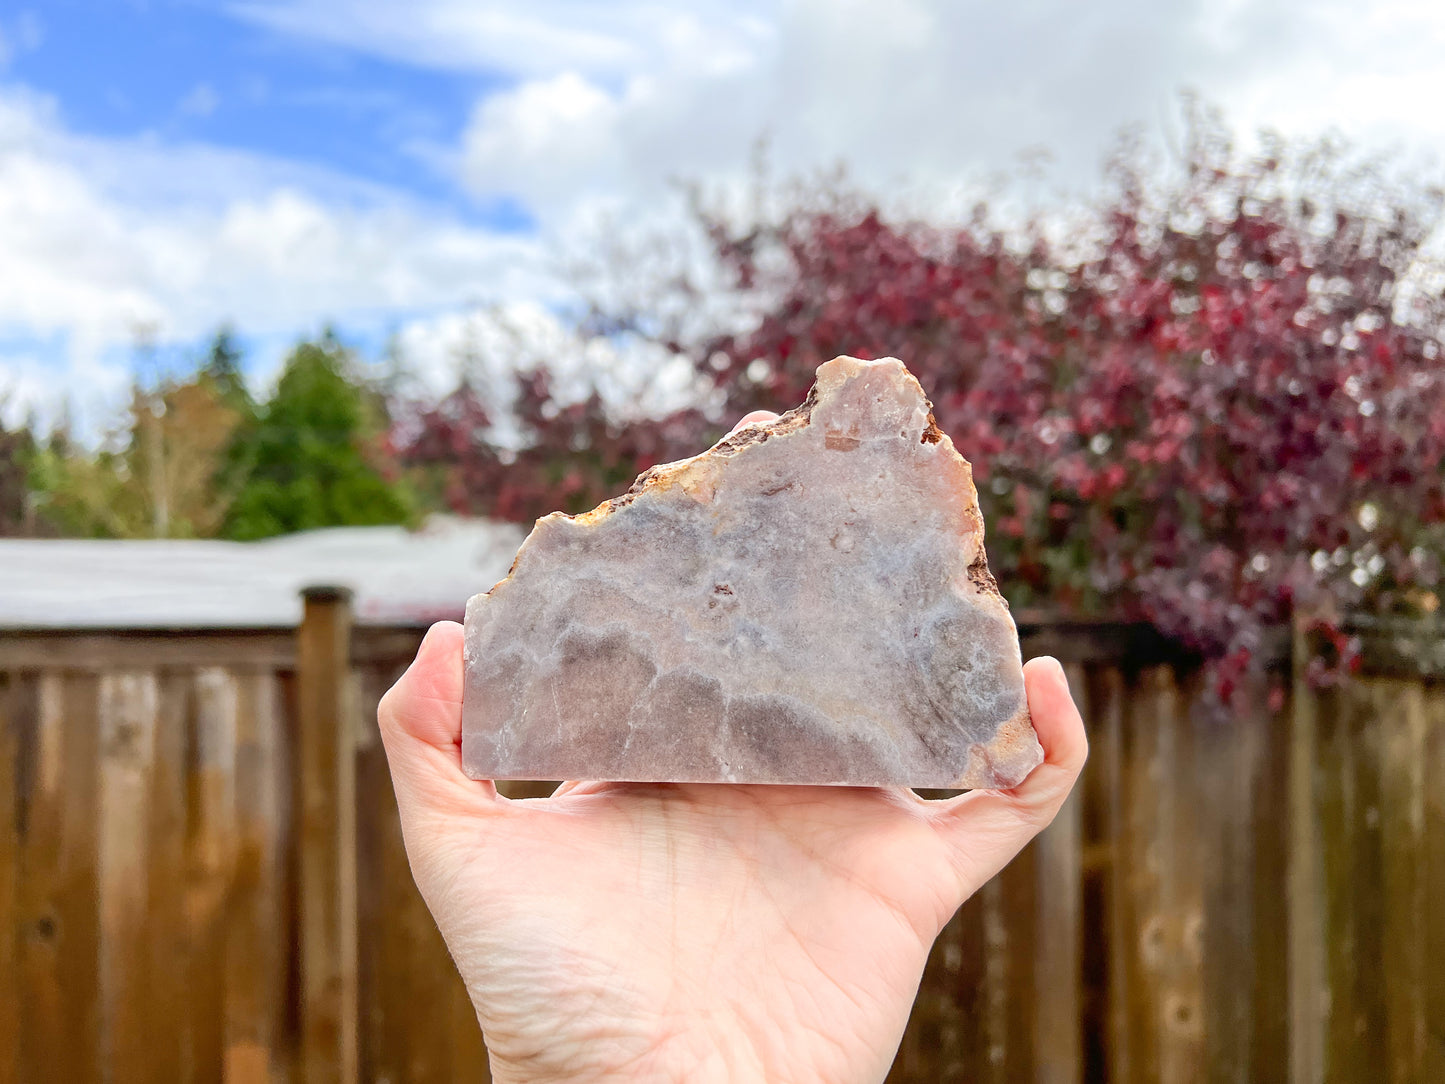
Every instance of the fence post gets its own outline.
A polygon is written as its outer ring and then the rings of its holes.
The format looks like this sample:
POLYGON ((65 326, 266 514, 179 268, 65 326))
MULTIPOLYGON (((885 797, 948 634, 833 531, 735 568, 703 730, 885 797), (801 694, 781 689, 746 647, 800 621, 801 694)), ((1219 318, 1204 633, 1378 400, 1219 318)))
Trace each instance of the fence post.
POLYGON ((1322 875, 1319 849, 1314 778, 1318 749, 1319 700, 1308 679, 1308 662, 1312 655, 1307 614, 1295 613, 1292 619, 1291 677, 1292 685, 1288 775, 1289 781, 1289 858, 1287 875, 1289 1018, 1289 1084, 1317 1084, 1324 1079, 1324 995, 1327 989, 1323 954, 1322 875))
POLYGON ((315 586, 302 591, 304 606, 297 647, 299 806, 299 905, 302 1079, 307 1084, 352 1084, 358 1076, 357 929, 356 866, 355 767, 351 729, 353 722, 347 695, 352 627, 351 592, 343 587, 315 586))

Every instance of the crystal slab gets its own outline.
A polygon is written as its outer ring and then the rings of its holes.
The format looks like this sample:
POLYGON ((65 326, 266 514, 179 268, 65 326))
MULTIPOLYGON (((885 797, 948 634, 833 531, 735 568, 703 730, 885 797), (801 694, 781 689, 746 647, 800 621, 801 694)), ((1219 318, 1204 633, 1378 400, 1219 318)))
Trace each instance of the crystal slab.
POLYGON ((923 389, 899 361, 839 358, 821 365, 806 402, 773 422, 749 425, 697 457, 649 469, 626 493, 581 516, 554 513, 537 521, 505 580, 469 601, 466 615, 463 765, 472 778, 821 784, 1012 788, 1043 759, 1026 706, 1017 630, 987 566, 972 469, 935 424, 923 389))

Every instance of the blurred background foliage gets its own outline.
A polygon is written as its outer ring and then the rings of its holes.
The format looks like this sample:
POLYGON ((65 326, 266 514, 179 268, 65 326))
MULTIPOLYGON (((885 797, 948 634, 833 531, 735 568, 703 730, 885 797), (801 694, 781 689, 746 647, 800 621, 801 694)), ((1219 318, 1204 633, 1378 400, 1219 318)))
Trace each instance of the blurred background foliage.
POLYGON ((725 215, 703 195, 694 200, 695 224, 708 239, 711 287, 685 274, 585 316, 598 335, 640 335, 690 362, 707 390, 694 405, 663 417, 622 416, 597 392, 563 398, 545 360, 514 374, 515 398, 500 402, 466 377, 439 401, 408 393, 354 357, 334 331, 295 346, 272 390, 252 400, 232 333, 223 329, 190 375, 136 386, 128 414, 97 449, 77 444, 65 428, 0 430, 0 535, 254 538, 325 525, 413 523, 434 510, 527 522, 556 508, 576 513, 620 492, 640 470, 705 448, 748 409, 786 410, 803 399, 816 365, 838 354, 901 357, 932 395, 938 422, 975 466, 993 568, 1013 604, 1140 617, 1184 638, 1212 659, 1226 693, 1257 654, 1262 632, 1298 608, 1428 614, 1437 609, 1445 504, 1445 278, 1431 252, 1441 193, 1381 161, 1358 161, 1329 143, 1271 144, 1243 157, 1221 124, 1194 110, 1178 160, 1163 166, 1128 146, 1110 164, 1108 195, 1084 215, 1003 224, 982 205, 961 222, 913 221, 888 213, 880 199, 837 178, 772 186, 752 216, 725 215), (683 338, 671 316, 720 282, 753 313, 745 328, 683 338))

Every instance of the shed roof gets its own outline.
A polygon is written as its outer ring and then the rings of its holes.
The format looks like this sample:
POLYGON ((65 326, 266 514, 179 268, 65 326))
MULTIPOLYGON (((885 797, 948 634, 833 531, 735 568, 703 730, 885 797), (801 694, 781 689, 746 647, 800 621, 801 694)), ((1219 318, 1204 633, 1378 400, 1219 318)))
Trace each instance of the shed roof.
POLYGON ((164 540, 0 540, 0 628, 235 628, 296 627, 301 615, 300 589, 317 584, 347 586, 354 591, 356 620, 366 624, 424 624, 441 618, 460 618, 466 599, 503 579, 526 532, 516 525, 436 516, 417 532, 398 527, 337 528, 318 530, 252 543, 164 540))

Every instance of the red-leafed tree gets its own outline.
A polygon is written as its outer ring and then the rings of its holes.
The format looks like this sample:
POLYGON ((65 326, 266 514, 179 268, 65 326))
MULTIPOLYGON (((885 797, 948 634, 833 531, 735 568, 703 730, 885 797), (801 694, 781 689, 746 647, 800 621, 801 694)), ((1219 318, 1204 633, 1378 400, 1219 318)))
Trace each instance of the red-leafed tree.
POLYGON ((506 477, 502 455, 489 437, 493 419, 483 397, 469 381, 463 380, 456 389, 434 404, 422 401, 393 405, 394 422, 388 441, 399 462, 413 474, 414 481, 425 505, 461 514, 486 515, 504 519, 495 504, 496 490, 506 477))
POLYGON ((628 422, 615 417, 595 390, 579 401, 561 402, 554 392, 552 378, 544 366, 516 374, 515 414, 524 441, 519 449, 500 447, 491 437, 491 415, 479 394, 466 382, 436 405, 415 406, 393 435, 401 460, 421 477, 421 488, 450 511, 526 523, 553 511, 582 512, 625 490, 637 474, 658 463, 692 454, 710 434, 707 422, 698 411, 680 411, 664 419, 628 422))
MULTIPOLYGON (((838 354, 901 357, 933 397, 938 422, 975 466, 995 574, 1014 604, 1145 618, 1211 657, 1221 692, 1228 693, 1256 653, 1264 627, 1285 623, 1296 609, 1434 611, 1445 530, 1445 379, 1440 358, 1445 309, 1438 270, 1424 258, 1440 195, 1320 146, 1239 155, 1216 124, 1193 116, 1182 160, 1165 170, 1124 153, 1112 167, 1112 194, 1095 210, 1017 230, 992 226, 984 209, 964 223, 900 222, 858 190, 795 191, 791 205, 767 221, 742 224, 701 214, 719 269, 759 315, 748 331, 718 336, 693 349, 698 370, 717 384, 730 419, 755 408, 783 410, 802 400, 818 364, 838 354)), ((486 419, 478 404, 451 399, 426 416, 407 456, 445 472, 452 508, 524 520, 558 507, 576 512, 620 491, 640 469, 702 448, 719 430, 696 410, 651 422, 620 424, 596 397, 565 405, 554 401, 545 368, 521 378, 519 411, 528 442, 511 458, 477 439, 486 419)), ((645 311, 613 322, 634 329, 650 323, 645 311)))
POLYGON ((900 356, 932 393, 938 422, 973 462, 987 521, 991 564, 1013 600, 1079 611, 1106 609, 1144 617, 1215 658, 1221 691, 1228 693, 1258 647, 1261 629, 1286 620, 1293 606, 1434 610, 1445 505, 1445 374, 1441 370, 1441 281, 1421 254, 1434 225, 1438 194, 1390 181, 1380 170, 1347 168, 1323 146, 1293 156, 1278 146, 1252 159, 1238 158, 1218 129, 1196 119, 1181 170, 1167 183, 1126 158, 1115 165, 1115 196, 1090 222, 1075 222, 1074 252, 1046 243, 1042 226, 1019 238, 975 221, 962 226, 899 224, 853 198, 740 230, 712 220, 711 237, 738 284, 771 297, 756 328, 709 343, 703 353, 736 411, 796 403, 818 363, 839 353, 900 356))

